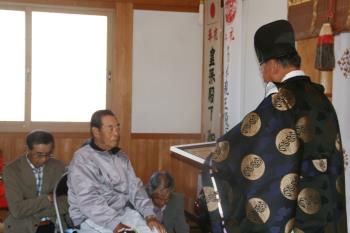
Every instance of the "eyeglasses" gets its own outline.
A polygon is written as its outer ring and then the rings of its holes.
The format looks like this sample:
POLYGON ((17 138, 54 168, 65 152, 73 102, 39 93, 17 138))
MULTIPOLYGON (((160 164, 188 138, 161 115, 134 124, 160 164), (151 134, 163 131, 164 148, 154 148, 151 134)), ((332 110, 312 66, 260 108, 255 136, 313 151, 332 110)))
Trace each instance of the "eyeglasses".
POLYGON ((30 151, 32 152, 29 152, 32 156, 40 159, 43 158, 49 158, 53 157, 53 154, 51 152, 47 153, 34 152, 30 151))

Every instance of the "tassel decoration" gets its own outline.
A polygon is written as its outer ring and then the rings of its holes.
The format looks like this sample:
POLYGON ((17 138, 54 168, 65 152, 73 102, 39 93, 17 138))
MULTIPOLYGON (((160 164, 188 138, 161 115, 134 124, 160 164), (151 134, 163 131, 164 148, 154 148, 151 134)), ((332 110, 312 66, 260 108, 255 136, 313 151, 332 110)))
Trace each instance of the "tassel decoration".
POLYGON ((315 62, 315 66, 318 70, 325 71, 331 71, 333 70, 335 66, 334 45, 334 37, 332 31, 331 24, 329 23, 324 23, 321 28, 319 35, 317 39, 317 46, 315 62))

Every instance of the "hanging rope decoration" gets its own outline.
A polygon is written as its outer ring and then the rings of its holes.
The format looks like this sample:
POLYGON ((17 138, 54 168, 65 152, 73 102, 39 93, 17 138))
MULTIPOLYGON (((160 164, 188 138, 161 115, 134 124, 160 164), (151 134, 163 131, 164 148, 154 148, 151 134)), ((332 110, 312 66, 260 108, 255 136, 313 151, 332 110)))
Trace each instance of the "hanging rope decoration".
POLYGON ((328 8, 326 18, 327 16, 327 23, 324 23, 321 28, 319 35, 317 39, 317 46, 315 62, 315 66, 318 70, 325 71, 331 71, 333 70, 335 66, 334 45, 334 38, 330 21, 332 21, 334 17, 334 0, 328 0, 328 8))

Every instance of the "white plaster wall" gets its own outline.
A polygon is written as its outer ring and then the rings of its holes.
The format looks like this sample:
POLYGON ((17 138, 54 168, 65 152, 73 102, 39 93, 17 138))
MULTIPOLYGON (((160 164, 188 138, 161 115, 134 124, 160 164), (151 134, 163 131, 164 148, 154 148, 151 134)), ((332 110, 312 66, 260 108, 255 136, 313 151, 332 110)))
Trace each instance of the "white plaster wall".
POLYGON ((202 25, 199 24, 198 13, 190 13, 134 10, 133 61, 132 108, 132 132, 139 133, 201 133, 201 100, 203 33, 202 25))
POLYGON ((241 106, 238 107, 241 109, 242 117, 252 110, 254 110, 264 97, 264 84, 260 76, 259 67, 254 48, 254 34, 259 27, 267 23, 280 19, 287 19, 287 15, 288 9, 287 0, 243 0, 243 21, 242 32, 243 36, 242 43, 243 50, 242 63, 242 91, 241 106))
MULTIPOLYGON (((200 133, 201 112, 202 51, 203 41, 202 27, 198 23, 198 13, 189 13, 134 10, 133 69, 132 120, 132 132, 141 133, 200 133)), ((240 101, 235 101, 235 108, 242 118, 257 106, 264 97, 264 84, 260 76, 259 67, 255 54, 253 40, 255 31, 264 24, 279 19, 287 19, 287 0, 242 0, 242 53, 240 58, 242 66, 241 72, 240 101)))

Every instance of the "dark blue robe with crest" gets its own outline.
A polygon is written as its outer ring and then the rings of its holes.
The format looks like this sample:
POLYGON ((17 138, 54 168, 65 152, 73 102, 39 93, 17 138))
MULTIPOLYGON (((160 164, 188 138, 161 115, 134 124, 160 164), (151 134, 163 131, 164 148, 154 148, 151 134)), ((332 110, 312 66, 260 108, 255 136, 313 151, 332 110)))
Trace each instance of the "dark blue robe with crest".
POLYGON ((203 189, 211 221, 212 233, 230 232, 251 233, 288 233, 293 230, 297 233, 302 232, 307 233, 312 232, 347 233, 344 179, 344 163, 338 121, 334 108, 323 92, 322 86, 312 83, 307 76, 298 76, 277 84, 278 92, 266 97, 253 112, 247 114, 243 120, 217 141, 216 151, 207 159, 202 176, 203 189))

